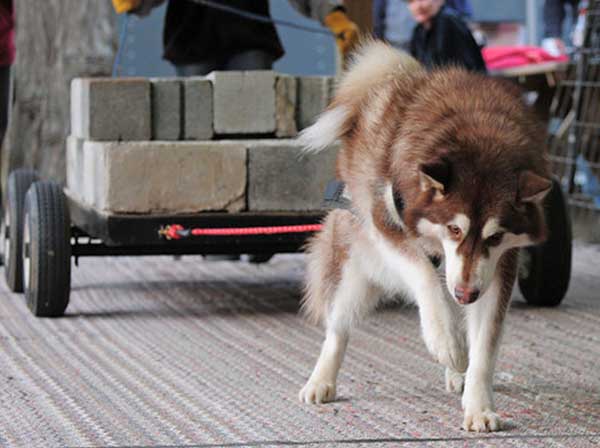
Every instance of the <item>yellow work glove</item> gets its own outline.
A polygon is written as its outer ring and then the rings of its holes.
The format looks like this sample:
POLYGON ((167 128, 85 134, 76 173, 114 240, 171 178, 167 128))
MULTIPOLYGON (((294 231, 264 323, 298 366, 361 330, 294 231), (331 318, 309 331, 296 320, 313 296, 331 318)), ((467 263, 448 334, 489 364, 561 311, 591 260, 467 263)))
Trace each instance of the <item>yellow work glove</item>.
POLYGON ((113 6, 117 14, 127 13, 132 11, 139 7, 141 3, 141 0, 112 0, 113 6))
POLYGON ((358 42, 359 38, 359 28, 354 22, 350 20, 344 11, 336 10, 327 15, 324 20, 325 25, 329 28, 336 37, 336 41, 338 48, 344 59, 358 42))

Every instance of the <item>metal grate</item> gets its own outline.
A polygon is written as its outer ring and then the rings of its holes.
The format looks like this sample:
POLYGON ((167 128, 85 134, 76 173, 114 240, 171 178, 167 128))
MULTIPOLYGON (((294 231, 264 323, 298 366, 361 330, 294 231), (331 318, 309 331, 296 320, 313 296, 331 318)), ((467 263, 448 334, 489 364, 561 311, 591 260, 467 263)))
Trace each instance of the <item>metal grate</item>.
POLYGON ((564 80, 560 82, 551 106, 551 118, 549 126, 549 139, 550 159, 553 171, 560 179, 564 189, 568 195, 570 206, 576 222, 582 218, 597 222, 600 217, 600 0, 589 0, 585 20, 582 46, 575 51, 572 64, 568 69, 564 80))

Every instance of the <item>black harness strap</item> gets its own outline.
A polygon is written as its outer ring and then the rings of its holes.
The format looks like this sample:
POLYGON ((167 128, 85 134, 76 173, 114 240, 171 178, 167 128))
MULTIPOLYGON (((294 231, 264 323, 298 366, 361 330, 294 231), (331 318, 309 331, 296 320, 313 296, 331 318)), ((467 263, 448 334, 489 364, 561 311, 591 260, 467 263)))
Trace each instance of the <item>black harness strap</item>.
MULTIPOLYGON (((345 191, 345 183, 338 180, 332 180, 327 183, 324 195, 323 207, 329 209, 345 209, 352 210, 352 206, 351 201, 348 197, 344 195, 345 191)), ((405 205, 404 200, 398 191, 394 189, 393 192, 393 199, 396 210, 401 218, 405 205)))
POLYGON ((352 210, 352 206, 351 202, 348 198, 344 196, 345 185, 344 182, 337 180, 333 180, 328 182, 325 191, 323 204, 324 208, 331 209, 343 209, 352 210))

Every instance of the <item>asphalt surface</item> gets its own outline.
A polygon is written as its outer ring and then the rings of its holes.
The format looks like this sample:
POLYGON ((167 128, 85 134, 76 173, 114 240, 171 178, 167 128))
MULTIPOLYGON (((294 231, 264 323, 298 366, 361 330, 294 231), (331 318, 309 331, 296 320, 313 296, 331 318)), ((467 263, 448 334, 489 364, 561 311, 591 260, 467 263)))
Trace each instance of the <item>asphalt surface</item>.
POLYGON ((0 294, 0 445, 17 447, 94 446, 528 446, 600 446, 600 247, 577 244, 571 288, 561 307, 549 309, 532 308, 515 292, 494 380, 497 407, 505 428, 496 434, 469 434, 459 429, 462 419, 459 397, 445 392, 442 368, 430 358, 419 335, 416 309, 397 305, 380 310, 353 334, 338 385, 338 401, 322 406, 302 405, 296 395, 311 371, 322 340, 322 330, 306 323, 297 315, 304 263, 303 256, 279 256, 261 266, 243 262, 205 261, 201 257, 111 258, 82 259, 73 272, 71 303, 63 319, 37 319, 29 314, 22 296, 10 293, 2 281, 0 294))

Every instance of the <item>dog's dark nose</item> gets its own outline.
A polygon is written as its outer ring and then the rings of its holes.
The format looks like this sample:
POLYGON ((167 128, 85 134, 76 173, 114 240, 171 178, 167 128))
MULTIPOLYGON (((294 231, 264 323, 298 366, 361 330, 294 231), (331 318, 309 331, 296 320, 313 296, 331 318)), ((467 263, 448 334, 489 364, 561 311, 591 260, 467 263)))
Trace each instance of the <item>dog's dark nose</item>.
POLYGON ((459 285, 455 289, 454 294, 459 303, 464 305, 472 303, 477 299, 480 293, 478 289, 471 288, 459 285))

